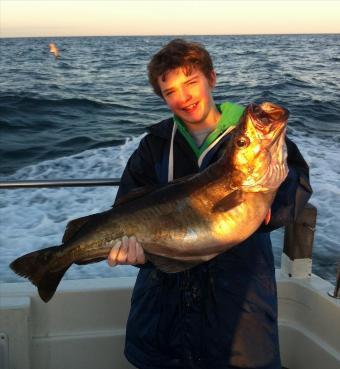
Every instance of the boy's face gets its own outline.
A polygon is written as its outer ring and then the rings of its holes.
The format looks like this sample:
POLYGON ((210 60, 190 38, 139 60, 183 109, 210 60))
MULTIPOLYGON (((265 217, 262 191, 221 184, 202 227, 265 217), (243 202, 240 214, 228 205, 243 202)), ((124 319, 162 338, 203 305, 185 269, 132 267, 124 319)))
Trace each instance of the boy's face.
POLYGON ((216 82, 216 76, 213 71, 210 81, 199 69, 192 69, 191 74, 186 75, 183 68, 168 70, 163 81, 162 76, 158 77, 158 82, 164 99, 171 111, 181 119, 190 130, 198 130, 215 124, 216 110, 212 95, 212 91, 216 82))

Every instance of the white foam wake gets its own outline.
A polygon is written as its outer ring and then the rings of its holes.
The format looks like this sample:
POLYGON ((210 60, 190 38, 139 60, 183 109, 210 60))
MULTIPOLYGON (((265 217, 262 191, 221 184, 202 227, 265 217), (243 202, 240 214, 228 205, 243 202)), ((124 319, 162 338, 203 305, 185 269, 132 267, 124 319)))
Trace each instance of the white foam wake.
MULTIPOLYGON (((36 189, 2 190, 0 200, 0 281, 18 281, 23 279, 15 275, 8 266, 11 261, 21 255, 40 248, 60 244, 66 225, 71 219, 106 210, 112 206, 117 189, 113 187, 87 187, 67 188, 53 189, 36 189)), ((127 161, 143 136, 127 139, 123 146, 90 150, 71 156, 46 161, 20 169, 14 174, 2 180, 23 180, 87 178, 120 178, 127 161)), ((112 269, 104 262, 85 266, 72 266, 65 276, 66 279, 89 278, 97 276, 119 276, 136 274, 138 268, 126 266, 118 266, 112 269)))
MULTIPOLYGON (((339 251, 340 241, 340 162, 338 159, 340 156, 340 142, 335 138, 322 138, 308 135, 304 132, 293 128, 290 137, 298 146, 310 168, 310 179, 313 190, 313 194, 309 202, 318 208, 317 221, 313 252, 313 272, 334 283, 336 274, 336 263, 340 261, 340 253, 339 251)), ((282 251, 282 247, 274 247, 274 253, 278 262, 282 251)), ((273 239, 280 239, 280 245, 282 238, 282 230, 273 233, 273 239)))
MULTIPOLYGON (((109 187, 92 188, 79 188, 3 190, 0 193, 0 281, 18 281, 23 279, 15 275, 8 267, 9 263, 22 254, 44 247, 60 244, 65 227, 69 220, 108 209, 114 201, 116 189, 109 187)), ((308 136, 297 130, 292 130, 291 138, 298 146, 311 168, 311 181, 314 192, 311 201, 318 209, 317 229, 314 246, 313 260, 314 272, 334 282, 335 274, 335 263, 339 259, 340 221, 340 163, 338 159, 340 155, 340 143, 332 140, 308 136)), ((47 161, 20 169, 14 175, 1 179, 6 180, 76 178, 109 178, 120 177, 129 157, 138 144, 142 136, 127 140, 122 146, 85 151, 76 155, 47 161)), ((110 267, 104 262, 83 266, 72 266, 64 278, 70 279, 81 278, 119 276, 136 274, 137 268, 126 266, 110 267)), ((282 230, 273 232, 274 255, 278 267, 282 249, 282 230)))

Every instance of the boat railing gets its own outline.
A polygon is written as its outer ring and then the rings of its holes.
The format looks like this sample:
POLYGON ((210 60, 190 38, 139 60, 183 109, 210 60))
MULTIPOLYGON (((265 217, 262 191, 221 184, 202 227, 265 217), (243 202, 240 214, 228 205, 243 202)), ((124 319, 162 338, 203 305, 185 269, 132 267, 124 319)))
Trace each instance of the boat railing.
POLYGON ((120 178, 109 178, 107 179, 68 179, 46 180, 24 180, 0 181, 0 189, 13 189, 36 188, 47 188, 70 187, 84 187, 107 186, 119 186, 120 182, 120 178))
MULTIPOLYGON (((312 204, 308 203, 298 216, 295 222, 285 227, 283 252, 281 259, 281 272, 286 275, 293 278, 309 278, 312 273, 312 254, 316 224, 317 210, 312 204)), ((46 180, 32 180, 0 181, 0 189, 8 189, 47 188, 70 187, 86 187, 109 186, 119 186, 120 182, 120 178, 110 178, 106 179, 68 179, 46 180)), ((329 291, 329 296, 338 299, 340 298, 340 264, 337 264, 337 270, 336 281, 334 291, 329 291)))

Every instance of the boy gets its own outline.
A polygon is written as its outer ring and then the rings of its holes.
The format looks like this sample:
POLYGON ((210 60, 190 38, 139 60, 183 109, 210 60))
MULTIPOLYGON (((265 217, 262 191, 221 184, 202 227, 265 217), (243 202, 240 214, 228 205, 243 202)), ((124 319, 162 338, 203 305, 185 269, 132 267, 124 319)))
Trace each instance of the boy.
MULTIPOLYGON (((295 145, 287 139, 289 173, 278 192, 272 208, 272 220, 267 226, 263 226, 244 242, 206 262, 185 272, 166 274, 156 269, 150 262, 146 263, 142 247, 133 235, 127 235, 115 244, 108 258, 109 264, 137 264, 140 268, 131 302, 131 309, 127 323, 125 355, 132 364, 141 369, 180 369, 201 368, 212 369, 245 368, 281 369, 279 352, 277 320, 277 302, 274 264, 269 231, 292 221, 307 202, 311 194, 308 178, 308 167, 295 145)), ((177 39, 172 41, 155 54, 148 66, 149 80, 156 94, 164 100, 174 115, 167 119, 149 128, 149 133, 142 141, 129 160, 123 174, 116 201, 140 186, 164 185, 173 180, 202 170, 217 160, 223 152, 229 135, 220 136, 229 128, 237 123, 244 110, 242 106, 230 103, 215 104, 212 93, 216 83, 216 76, 209 53, 199 44, 177 39)))

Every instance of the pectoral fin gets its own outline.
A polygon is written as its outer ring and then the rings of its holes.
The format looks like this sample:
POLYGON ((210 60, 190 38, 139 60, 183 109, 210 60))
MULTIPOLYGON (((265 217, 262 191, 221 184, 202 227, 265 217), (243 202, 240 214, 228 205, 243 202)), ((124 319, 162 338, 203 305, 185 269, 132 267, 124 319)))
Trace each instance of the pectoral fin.
POLYGON ((212 209, 212 212, 225 212, 239 205, 244 201, 243 196, 243 192, 239 190, 235 190, 226 196, 215 204, 212 209))
POLYGON ((271 215, 271 209, 270 207, 265 217, 264 221, 265 225, 268 225, 269 221, 270 223, 271 215))

